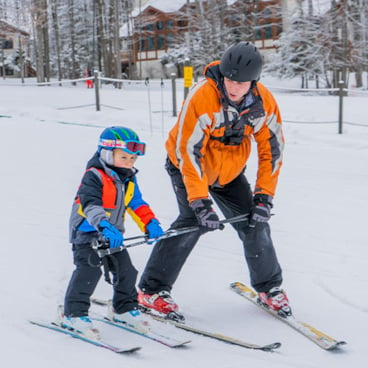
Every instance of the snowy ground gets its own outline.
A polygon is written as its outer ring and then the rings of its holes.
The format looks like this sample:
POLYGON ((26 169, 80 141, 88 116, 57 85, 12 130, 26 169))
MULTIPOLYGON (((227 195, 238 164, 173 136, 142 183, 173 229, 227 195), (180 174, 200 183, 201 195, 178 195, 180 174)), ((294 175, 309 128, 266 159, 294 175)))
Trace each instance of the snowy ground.
MULTIPOLYGON (((175 200, 163 166, 165 154, 163 146, 167 132, 173 123, 170 86, 151 83, 149 100, 146 86, 127 86, 120 90, 103 87, 101 112, 96 112, 93 103, 95 90, 87 90, 85 86, 43 87, 8 85, 9 80, 0 80, 0 108, 1 202, 2 255, 0 259, 1 291, 0 324, 3 331, 1 339, 1 367, 27 367, 47 368, 114 365, 142 368, 148 366, 202 367, 303 368, 360 366, 366 359, 365 347, 368 328, 367 249, 368 122, 366 115, 367 95, 349 97, 345 100, 344 113, 347 121, 364 125, 345 125, 343 135, 337 134, 337 123, 321 124, 317 122, 337 121, 337 97, 300 95, 275 92, 285 121, 308 122, 308 124, 285 122, 284 127, 286 142, 285 158, 271 222, 274 242, 284 271, 284 285, 297 317, 348 343, 345 348, 332 352, 324 351, 294 331, 229 291, 229 284, 236 280, 249 282, 241 245, 233 231, 228 226, 224 231, 208 234, 201 239, 185 266, 172 293, 191 323, 247 341, 262 344, 279 341, 283 344, 279 351, 272 353, 253 351, 182 332, 181 336, 192 339, 192 343, 184 349, 171 349, 137 336, 101 325, 102 333, 114 343, 138 344, 144 348, 134 355, 120 356, 69 337, 30 325, 26 319, 35 318, 52 319, 63 296, 73 267, 71 253, 67 238, 69 210, 86 162, 96 149, 97 140, 102 128, 114 124, 127 125, 137 130, 148 145, 147 155, 138 161, 140 187, 166 229, 177 214, 175 200)), ((138 271, 142 271, 151 249, 147 244, 129 250, 138 271)), ((109 286, 101 279, 95 296, 107 298, 111 295, 109 286)), ((252 160, 247 171, 248 177, 254 182, 255 164, 252 160)), ((130 224, 127 236, 140 234, 135 225, 130 224)), ((182 101, 182 88, 178 92, 178 107, 182 101)))

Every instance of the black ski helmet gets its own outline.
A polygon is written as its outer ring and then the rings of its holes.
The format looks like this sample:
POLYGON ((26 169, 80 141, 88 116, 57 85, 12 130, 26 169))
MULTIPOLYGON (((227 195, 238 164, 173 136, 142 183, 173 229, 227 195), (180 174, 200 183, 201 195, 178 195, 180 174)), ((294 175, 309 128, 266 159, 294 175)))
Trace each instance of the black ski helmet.
POLYGON ((229 79, 240 82, 251 81, 255 81, 259 80, 262 68, 263 61, 262 56, 256 46, 248 42, 239 42, 229 47, 224 53, 221 59, 220 66, 220 71, 223 76, 229 79))

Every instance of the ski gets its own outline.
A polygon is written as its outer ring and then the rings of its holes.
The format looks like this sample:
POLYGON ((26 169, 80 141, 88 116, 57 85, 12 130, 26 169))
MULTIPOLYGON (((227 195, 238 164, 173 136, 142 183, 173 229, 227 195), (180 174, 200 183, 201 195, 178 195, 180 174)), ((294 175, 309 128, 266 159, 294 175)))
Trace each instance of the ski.
POLYGON ((120 347, 112 345, 100 339, 92 339, 85 336, 84 335, 60 326, 60 325, 55 322, 42 322, 33 320, 29 320, 30 323, 38 326, 46 328, 69 335, 80 340, 111 351, 119 354, 135 352, 141 349, 141 347, 120 347))
POLYGON ((164 323, 168 323, 180 329, 197 334, 203 336, 218 340, 223 342, 235 345, 250 349, 266 351, 272 351, 279 348, 282 344, 279 342, 277 342, 265 345, 260 345, 247 342, 228 336, 216 332, 212 332, 205 330, 166 318, 152 313, 148 310, 143 310, 143 312, 151 317, 156 320, 164 323))
POLYGON ((326 334, 318 330, 312 326, 304 322, 298 321, 293 315, 286 317, 280 316, 277 312, 270 309, 264 306, 258 302, 258 293, 250 287, 240 282, 235 282, 230 285, 231 290, 243 297, 257 306, 261 308, 269 313, 273 316, 282 321, 307 338, 316 344, 320 347, 326 350, 332 350, 346 344, 346 342, 337 340, 326 334))
MULTIPOLYGON (((239 346, 250 349, 266 351, 272 351, 279 348, 282 344, 279 342, 275 342, 270 344, 264 345, 255 344, 247 342, 228 336, 219 333, 206 330, 202 329, 169 319, 151 312, 148 308, 140 308, 141 312, 149 316, 155 320, 163 323, 172 325, 179 329, 180 329, 203 336, 218 340, 227 343, 239 346)), ((91 301, 97 305, 104 306, 108 304, 107 300, 92 297, 91 301)))
POLYGON ((115 321, 107 317, 99 316, 95 314, 91 316, 92 321, 93 320, 105 323, 137 334, 141 336, 162 344, 169 347, 174 348, 180 347, 185 345, 191 342, 191 340, 179 340, 175 338, 169 336, 163 335, 151 329, 148 333, 143 333, 140 331, 120 322, 115 321))
MULTIPOLYGON (((279 342, 277 342, 265 345, 260 345, 247 342, 228 336, 218 333, 205 330, 166 318, 162 316, 153 313, 149 310, 145 308, 142 308, 141 311, 152 318, 157 321, 175 326, 177 328, 206 337, 208 337, 216 340, 250 349, 266 351, 272 351, 279 348, 282 344, 279 342)), ((91 298, 92 302, 98 305, 104 306, 108 303, 106 300, 95 298, 91 298)))
MULTIPOLYGON (((151 312, 148 308, 140 308, 141 312, 149 316, 155 320, 164 323, 172 325, 180 329, 199 335, 207 337, 230 344, 236 345, 248 349, 260 350, 265 351, 272 351, 279 348, 282 344, 279 342, 275 342, 270 344, 264 345, 260 345, 247 342, 228 336, 215 332, 205 330, 179 322, 169 319, 151 312)), ((108 304, 107 300, 96 298, 91 298, 91 302, 98 305, 104 306, 108 304)))

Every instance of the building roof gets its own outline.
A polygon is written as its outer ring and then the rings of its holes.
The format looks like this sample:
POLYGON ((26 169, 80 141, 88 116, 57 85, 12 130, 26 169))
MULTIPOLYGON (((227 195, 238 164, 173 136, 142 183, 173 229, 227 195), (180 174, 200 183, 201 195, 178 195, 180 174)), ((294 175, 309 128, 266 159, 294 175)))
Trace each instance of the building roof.
POLYGON ((137 15, 148 7, 150 6, 167 13, 178 11, 182 6, 186 4, 187 0, 142 0, 136 1, 136 5, 135 8, 132 13, 133 16, 137 16, 137 15), (139 7, 139 1, 142 5, 139 7))
POLYGON ((11 33, 11 34, 18 33, 26 37, 29 37, 30 35, 29 33, 19 28, 18 28, 3 20, 0 20, 0 34, 3 35, 11 33))

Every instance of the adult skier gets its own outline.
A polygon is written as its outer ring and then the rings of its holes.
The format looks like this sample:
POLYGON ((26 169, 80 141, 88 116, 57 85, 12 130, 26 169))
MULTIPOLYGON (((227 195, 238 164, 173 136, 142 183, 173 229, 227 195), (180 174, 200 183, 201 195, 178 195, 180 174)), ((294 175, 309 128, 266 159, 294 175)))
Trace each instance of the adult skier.
POLYGON ((284 142, 279 108, 271 92, 259 81, 262 69, 262 57, 258 49, 251 43, 241 42, 228 47, 220 61, 214 61, 204 68, 205 77, 192 88, 184 103, 177 122, 170 132, 166 144, 167 156, 166 169, 171 179, 179 209, 179 215, 170 228, 177 229, 188 226, 199 225, 198 231, 159 241, 154 247, 139 283, 138 301, 142 307, 150 309, 177 320, 185 320, 170 292, 187 258, 203 233, 223 228, 212 202, 211 197, 226 218, 246 214, 250 220, 232 224, 242 242, 250 275, 251 284, 259 294, 260 302, 281 313, 291 314, 288 299, 282 288, 282 270, 277 259, 270 232, 269 219, 281 165, 284 142), (244 173, 251 150, 251 138, 257 143, 258 171, 255 186, 253 191, 244 173))

